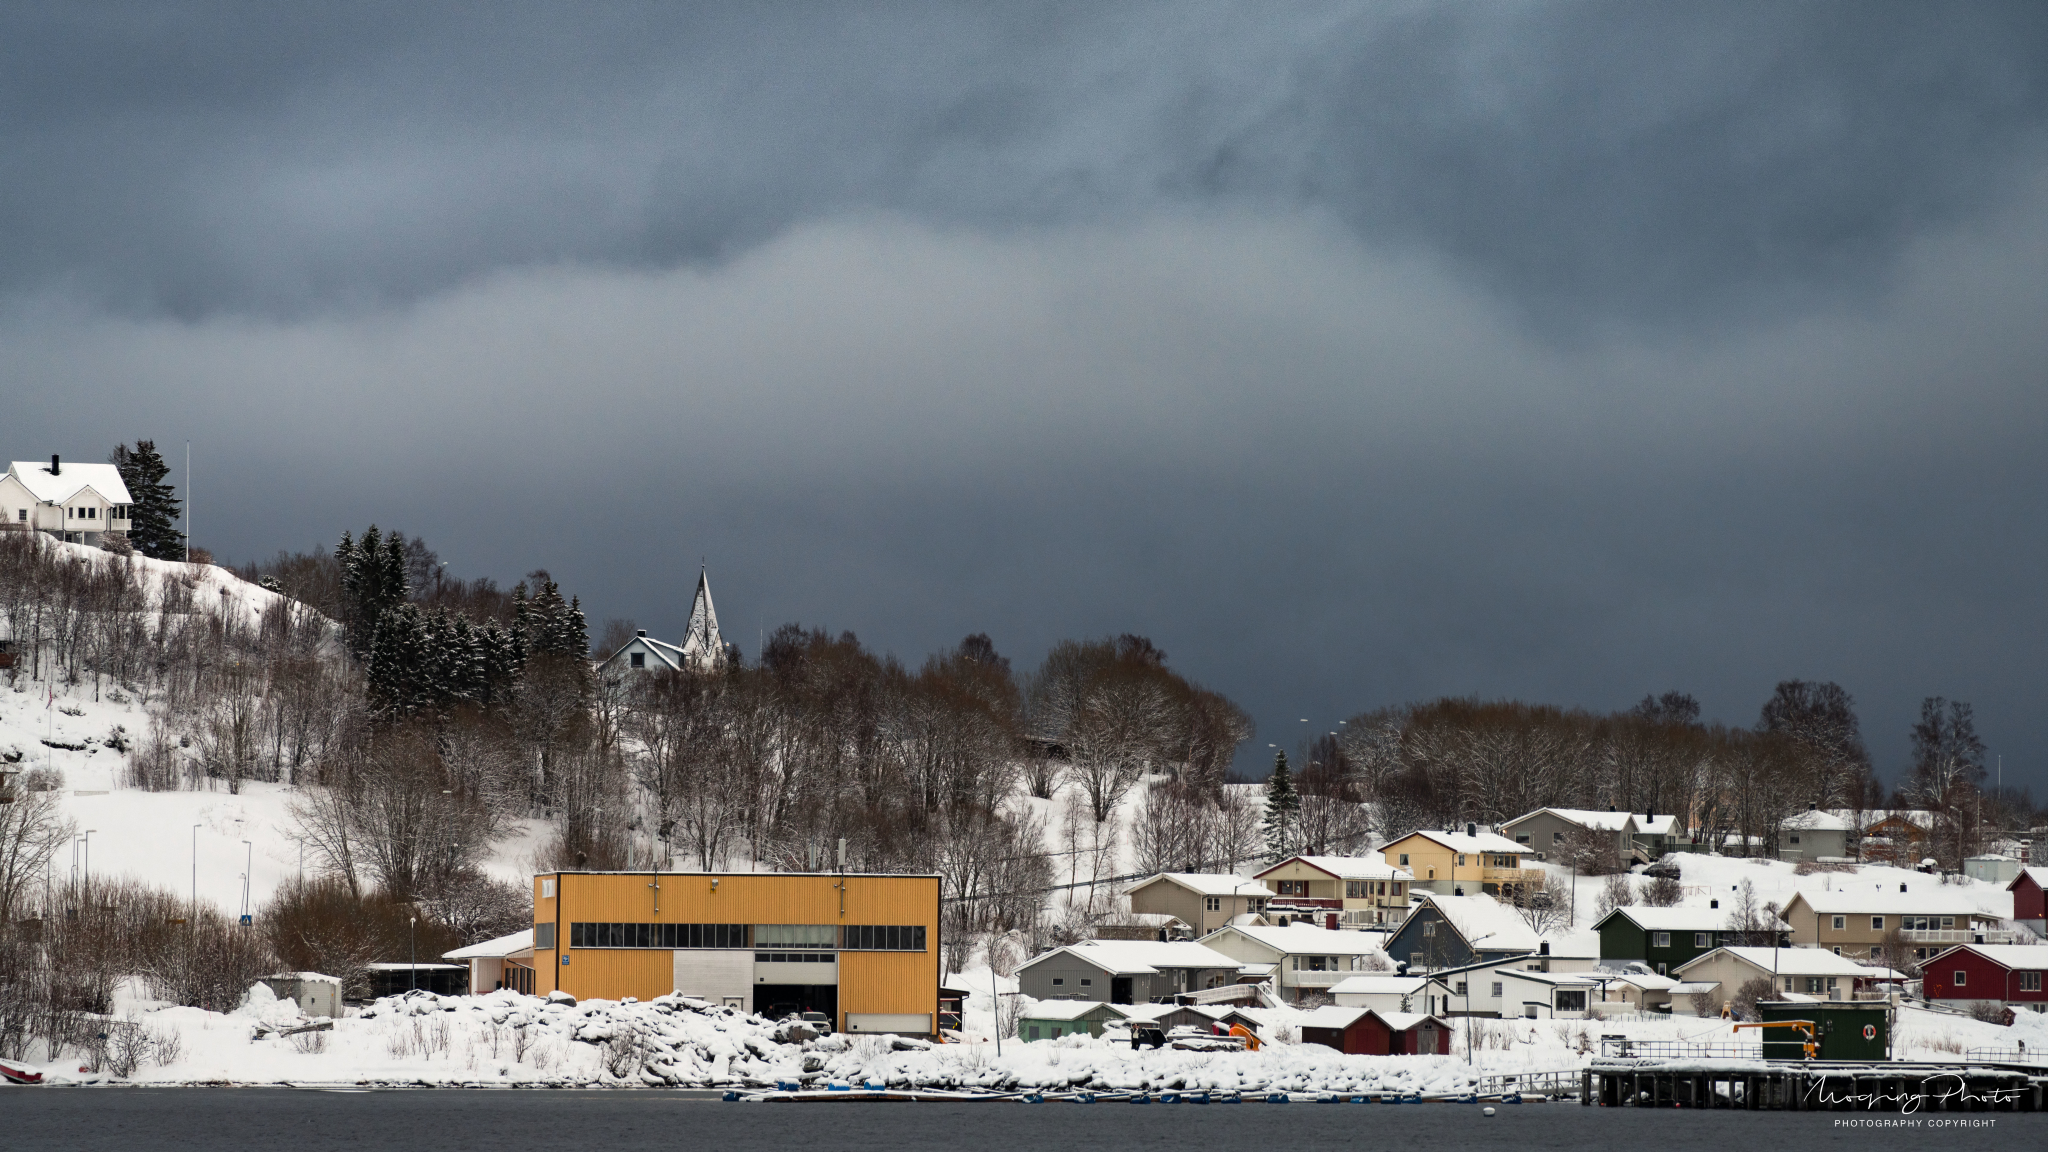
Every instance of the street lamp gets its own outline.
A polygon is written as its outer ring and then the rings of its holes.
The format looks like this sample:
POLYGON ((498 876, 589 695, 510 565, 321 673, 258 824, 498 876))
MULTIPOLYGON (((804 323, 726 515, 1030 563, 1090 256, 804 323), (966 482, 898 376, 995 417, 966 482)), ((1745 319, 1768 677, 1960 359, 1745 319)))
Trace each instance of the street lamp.
POLYGON ((253 843, 248 840, 243 840, 246 850, 245 871, 243 875, 243 886, 241 916, 244 926, 250 922, 250 898, 253 868, 253 843))
POLYGON ((409 990, 417 990, 417 961, 416 936, 417 914, 409 917, 409 990))
POLYGON ((89 864, 90 836, 98 830, 89 829, 84 832, 82 839, 84 844, 83 870, 86 889, 89 896, 90 888, 90 871, 89 864))
POLYGON ((196 883, 197 833, 203 825, 195 824, 192 828, 192 914, 196 919, 197 908, 196 883))

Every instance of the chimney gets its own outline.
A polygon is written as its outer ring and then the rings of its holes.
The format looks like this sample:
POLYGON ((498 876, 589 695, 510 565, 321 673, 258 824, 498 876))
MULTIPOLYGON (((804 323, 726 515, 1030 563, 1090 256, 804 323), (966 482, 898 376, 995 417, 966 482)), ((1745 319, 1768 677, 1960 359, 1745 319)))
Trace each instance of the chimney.
POLYGON ((1546 956, 1550 955, 1550 944, 1547 940, 1539 943, 1539 955, 1546 956))
POLYGON ((641 638, 645 638, 648 634, 646 630, 642 629, 643 630, 636 630, 637 637, 641 638))
POLYGON ((60 456, 54 453, 51 458, 51 464, 50 471, 53 476, 57 475, 61 475, 61 467, 60 456))
POLYGON ((1476 823, 1468 823, 1466 826, 1466 836, 1476 836, 1476 823))
POLYGON ((1908 887, 1906 883, 1902 882, 1899 887, 1900 892, 1904 893, 1908 891, 1908 887))
POLYGON ((1714 909, 1718 909, 1719 905, 1718 898, 1710 900, 1710 908, 1714 909))

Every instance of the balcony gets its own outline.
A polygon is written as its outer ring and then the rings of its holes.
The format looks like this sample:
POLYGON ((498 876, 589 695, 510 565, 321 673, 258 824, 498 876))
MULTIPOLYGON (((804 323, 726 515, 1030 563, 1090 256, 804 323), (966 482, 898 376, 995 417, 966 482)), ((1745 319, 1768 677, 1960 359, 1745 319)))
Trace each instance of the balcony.
POLYGON ((1314 988, 1327 988, 1352 977, 1362 975, 1373 975, 1374 973, 1343 971, 1318 971, 1282 969, 1282 986, 1314 988))
POLYGON ((1543 887, 1547 874, 1540 868, 1513 869, 1488 867, 1481 869, 1481 883, 1517 884, 1527 887, 1543 887))
POLYGON ((1903 936, 1908 943, 1921 945, 1936 944, 1966 944, 1970 943, 2001 944, 2014 943, 2017 934, 2011 931, 1996 929, 1958 929, 1937 929, 1903 930, 1903 936))
POLYGON ((1270 911, 1292 911, 1305 912, 1342 911, 1345 902, 1340 899, 1293 896, 1274 896, 1267 899, 1266 907, 1270 911))

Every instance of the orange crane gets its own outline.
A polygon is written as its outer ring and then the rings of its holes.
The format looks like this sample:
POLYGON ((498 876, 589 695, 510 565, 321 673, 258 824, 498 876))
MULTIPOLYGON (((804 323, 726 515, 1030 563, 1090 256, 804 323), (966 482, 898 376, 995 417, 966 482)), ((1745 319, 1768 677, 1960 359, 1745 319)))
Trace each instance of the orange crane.
POLYGON ((1784 1021, 1739 1023, 1733 1026, 1736 1033, 1746 1028, 1764 1029, 1771 1028, 1794 1028, 1804 1035, 1802 1046, 1806 1060, 1816 1058, 1818 1049, 1814 1024, 1809 1021, 1784 1021))

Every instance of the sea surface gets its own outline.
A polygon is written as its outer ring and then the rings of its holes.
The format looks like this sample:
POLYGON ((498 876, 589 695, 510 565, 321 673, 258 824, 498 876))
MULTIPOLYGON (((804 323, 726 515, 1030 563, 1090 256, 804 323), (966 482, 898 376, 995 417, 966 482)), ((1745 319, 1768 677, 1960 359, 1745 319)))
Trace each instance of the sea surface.
POLYGON ((1477 1105, 1225 1104, 924 1104, 904 1103, 740 1104, 692 1093, 656 1091, 19 1088, 0 1090, 0 1148, 90 1150, 416 1150, 498 1152, 530 1148, 602 1150, 991 1149, 1060 1152, 1169 1148, 1243 1152, 1500 1150, 1504 1152, 1612 1148, 1638 1152, 1764 1152, 1768 1149, 2048 1149, 2048 1114, 1866 1114, 1603 1109, 1570 1104, 1498 1105, 1490 1118, 1477 1105), (1842 1121, 1873 1119, 1912 1127, 1850 1127, 1842 1121))

